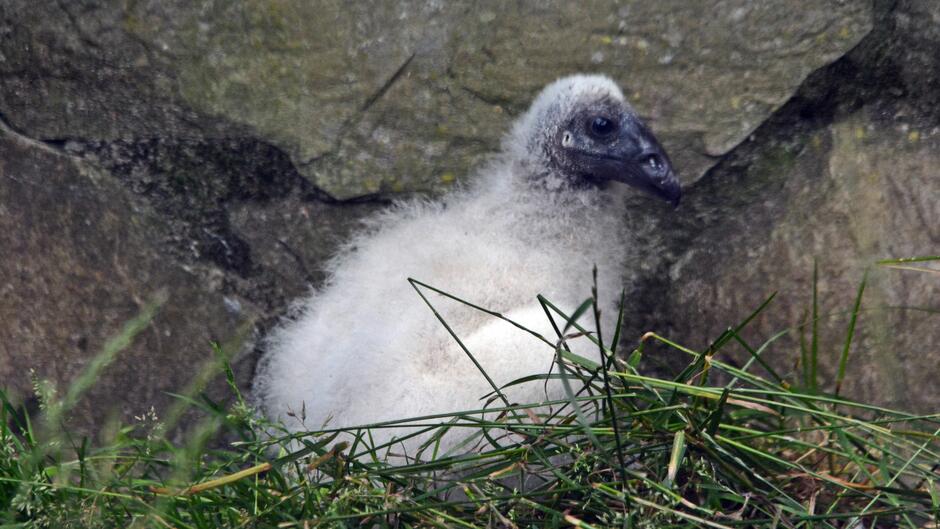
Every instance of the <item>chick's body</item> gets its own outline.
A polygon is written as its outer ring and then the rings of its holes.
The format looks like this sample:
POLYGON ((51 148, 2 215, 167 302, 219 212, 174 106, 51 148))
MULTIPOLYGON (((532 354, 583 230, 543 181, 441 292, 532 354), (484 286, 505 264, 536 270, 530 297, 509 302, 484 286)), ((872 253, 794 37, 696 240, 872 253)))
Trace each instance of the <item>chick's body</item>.
MULTIPOLYGON (((504 186, 481 184, 458 194, 444 204, 422 202, 403 204, 371 221, 371 228, 358 236, 332 264, 332 278, 324 288, 310 296, 298 320, 278 331, 270 343, 279 353, 266 367, 267 382, 262 390, 266 404, 284 404, 278 415, 291 425, 288 409, 298 414, 303 406, 309 428, 318 428, 332 415, 330 426, 346 426, 482 407, 481 398, 493 389, 407 281, 409 276, 470 302, 502 313, 552 340, 555 336, 536 297, 540 293, 568 312, 590 295, 592 266, 600 266, 600 291, 609 294, 605 315, 619 291, 615 278, 627 249, 614 223, 612 212, 602 213, 599 193, 586 189, 582 209, 572 210, 570 204, 561 204, 548 193, 519 202, 504 186), (597 235, 598 222, 612 225, 605 238, 597 235)), ((526 375, 547 373, 552 365, 553 349, 510 324, 424 289, 425 295, 499 386, 526 375)), ((533 402, 560 395, 545 395, 541 384, 529 384, 505 392, 512 401, 533 402)))
MULTIPOLYGON (((612 335, 622 270, 633 246, 623 227, 623 200, 598 178, 616 179, 678 201, 678 186, 664 153, 610 80, 599 76, 577 76, 559 80, 545 89, 505 139, 502 152, 476 174, 473 185, 456 191, 443 201, 412 201, 398 204, 373 219, 329 265, 330 280, 303 302, 300 315, 272 333, 254 390, 265 413, 295 430, 340 427, 481 408, 492 387, 406 280, 409 276, 467 301, 501 313, 553 341, 557 337, 536 298, 540 293, 569 314, 591 294, 592 268, 597 265, 603 331, 612 335), (300 424, 301 409, 307 420, 300 424)), ((547 374, 553 365, 554 349, 529 334, 491 316, 424 289, 424 293, 498 387, 527 375, 547 374)), ((564 396, 559 380, 530 382, 503 390, 510 402, 530 403, 564 396)), ((378 445, 405 432, 386 429, 372 431, 373 441, 378 445)), ((582 338, 573 347, 596 356, 596 347, 582 338)), ((445 450, 461 439, 459 434, 447 434, 445 450)), ((404 451, 414 453, 420 438, 405 442, 404 451)), ((583 318, 581 324, 593 331, 593 318, 583 318)))

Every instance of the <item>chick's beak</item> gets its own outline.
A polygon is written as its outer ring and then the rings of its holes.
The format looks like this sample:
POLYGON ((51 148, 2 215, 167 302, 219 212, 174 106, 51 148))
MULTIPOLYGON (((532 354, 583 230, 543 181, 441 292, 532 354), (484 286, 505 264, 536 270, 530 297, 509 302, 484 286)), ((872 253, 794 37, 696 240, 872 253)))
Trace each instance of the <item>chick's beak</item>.
POLYGON ((654 184, 654 188, 653 193, 667 201, 675 208, 680 204, 682 191, 679 179, 675 173, 670 169, 660 185, 654 184))
POLYGON ((615 180, 647 192, 664 200, 677 207, 681 198, 681 185, 667 154, 650 130, 639 119, 626 121, 621 128, 615 141, 608 145, 607 150, 603 155, 606 167, 602 171, 608 179, 615 180))

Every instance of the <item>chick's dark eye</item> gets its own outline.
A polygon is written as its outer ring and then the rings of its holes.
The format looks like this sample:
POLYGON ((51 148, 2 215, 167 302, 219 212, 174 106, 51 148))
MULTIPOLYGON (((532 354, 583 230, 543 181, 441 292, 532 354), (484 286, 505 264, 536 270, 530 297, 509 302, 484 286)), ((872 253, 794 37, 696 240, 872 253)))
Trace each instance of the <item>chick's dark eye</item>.
POLYGON ((600 116, 596 116, 590 122, 590 130, 592 134, 598 137, 604 137, 608 136, 617 130, 617 123, 610 119, 600 116))

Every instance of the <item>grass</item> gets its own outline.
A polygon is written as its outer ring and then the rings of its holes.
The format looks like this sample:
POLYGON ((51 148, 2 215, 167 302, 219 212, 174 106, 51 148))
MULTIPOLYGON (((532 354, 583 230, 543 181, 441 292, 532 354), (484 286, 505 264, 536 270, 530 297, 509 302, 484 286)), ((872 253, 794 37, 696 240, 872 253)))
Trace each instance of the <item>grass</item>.
MULTIPOLYGON (((196 408, 202 417, 180 444, 167 440, 181 409, 161 420, 154 413, 114 430, 107 441, 94 444, 58 426, 99 371, 149 322, 163 300, 157 298, 113 340, 61 400, 43 384, 37 382, 43 413, 33 421, 0 392, 0 528, 55 527, 271 528, 346 527, 716 527, 816 528, 937 527, 940 516, 940 414, 916 415, 856 402, 840 396, 868 276, 859 287, 839 365, 835 392, 825 393, 815 378, 819 347, 815 332, 801 354, 803 380, 786 382, 761 356, 783 331, 754 348, 741 333, 762 312, 772 308, 773 295, 745 319, 721 334, 705 351, 693 351, 655 333, 648 333, 629 351, 617 351, 619 328, 607 342, 602 335, 585 334, 580 321, 600 320, 594 296, 568 316, 541 298, 546 313, 556 324, 557 336, 547 340, 555 348, 566 397, 547 406, 509 403, 494 385, 492 404, 481 410, 406 419, 361 428, 293 434, 256 416, 239 391, 227 366, 233 401, 225 406, 199 394, 179 396, 180 408, 196 408), (422 458, 393 466, 385 461, 395 446, 373 446, 369 429, 408 426, 433 433, 422 458), (640 371, 642 357, 652 342, 682 352, 688 364, 676 377, 662 377, 640 371), (461 455, 435 457, 435 436, 459 427, 479 449, 461 455), (565 346, 575 335, 598 345, 596 358, 577 356, 565 346), (739 368, 721 360, 730 343, 740 345, 751 357, 739 368)), ((878 266, 909 267, 925 260, 895 260, 878 266)), ((818 305, 815 286, 810 329, 817 329, 818 305)), ((414 280, 415 290, 437 289, 414 280)))

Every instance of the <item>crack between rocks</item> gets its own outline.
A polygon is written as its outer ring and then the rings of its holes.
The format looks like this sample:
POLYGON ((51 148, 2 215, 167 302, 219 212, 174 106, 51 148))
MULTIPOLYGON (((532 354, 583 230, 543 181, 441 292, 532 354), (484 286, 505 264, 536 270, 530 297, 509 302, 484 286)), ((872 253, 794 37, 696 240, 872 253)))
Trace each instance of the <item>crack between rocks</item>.
POLYGON ((501 107, 510 118, 514 118, 519 114, 514 107, 513 109, 513 102, 508 98, 501 98, 488 96, 476 90, 461 84, 457 86, 463 91, 484 104, 501 107))
POLYGON ((297 264, 308 283, 312 285, 316 283, 305 262, 300 254, 295 250, 283 239, 277 239, 277 243, 297 264))
MULTIPOLYGON (((376 104, 402 77, 418 53, 412 52, 380 86, 365 101, 358 110, 344 120, 340 129, 342 133, 338 134, 328 150, 313 158, 293 164, 299 168, 305 168, 322 163, 336 156, 351 124, 358 120, 376 104)), ((361 195, 347 199, 338 199, 307 179, 320 196, 322 201, 338 205, 347 204, 357 204, 371 202, 388 202, 389 200, 381 193, 361 195)))
POLYGON ((345 119, 341 127, 342 133, 337 136, 329 150, 319 156, 301 164, 304 166, 310 165, 333 156, 339 149, 340 145, 345 138, 350 124, 363 116, 378 100, 382 98, 401 77, 417 54, 413 51, 405 60, 385 81, 378 89, 371 94, 355 113, 345 119))
POLYGON ((369 110, 378 100, 382 98, 401 77, 415 57, 417 52, 412 52, 407 58, 395 71, 374 93, 369 96, 365 102, 360 108, 357 114, 357 117, 369 110))
POLYGON ((81 26, 74 14, 65 7, 64 3, 60 0, 56 0, 55 3, 58 8, 64 13, 75 30, 81 41, 96 50, 100 50, 101 48, 97 41, 87 34, 81 26))
POLYGON ((0 111, 0 130, 16 140, 27 146, 34 147, 49 153, 69 158, 75 161, 81 161, 80 157, 70 154, 60 145, 65 140, 42 140, 34 138, 22 132, 12 125, 4 114, 0 111))

